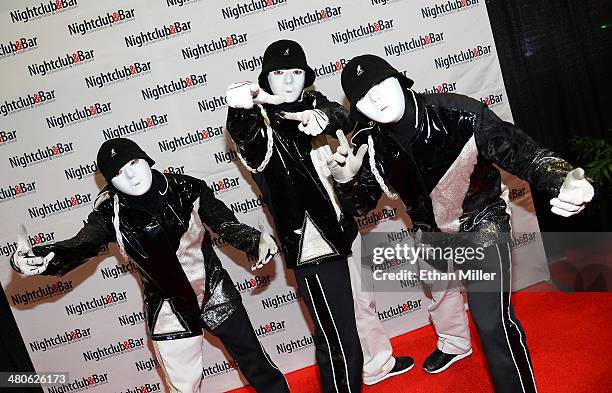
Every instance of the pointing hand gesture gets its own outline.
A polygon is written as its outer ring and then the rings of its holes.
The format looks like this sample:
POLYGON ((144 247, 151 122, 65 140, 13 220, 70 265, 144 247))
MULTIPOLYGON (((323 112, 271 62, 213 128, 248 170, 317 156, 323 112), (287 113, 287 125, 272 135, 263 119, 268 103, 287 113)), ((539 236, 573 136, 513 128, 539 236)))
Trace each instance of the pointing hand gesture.
POLYGON ((345 183, 351 180, 357 173, 361 167, 364 157, 369 147, 365 144, 360 146, 356 154, 353 153, 348 141, 342 130, 337 130, 336 134, 340 144, 336 151, 327 162, 328 167, 334 179, 340 183, 345 183))

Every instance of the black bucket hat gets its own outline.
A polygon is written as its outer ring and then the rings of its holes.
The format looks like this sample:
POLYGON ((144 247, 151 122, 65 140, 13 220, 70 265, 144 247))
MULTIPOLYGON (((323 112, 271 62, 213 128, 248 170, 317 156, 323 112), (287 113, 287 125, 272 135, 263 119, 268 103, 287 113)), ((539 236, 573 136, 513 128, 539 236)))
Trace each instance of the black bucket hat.
POLYGON ((126 138, 114 138, 106 141, 101 145, 97 154, 97 161, 98 169, 106 180, 110 185, 112 178, 116 176, 121 168, 127 163, 133 159, 137 158, 144 159, 152 166, 156 163, 140 148, 136 142, 126 138))
POLYGON ((350 116, 355 120, 367 123, 369 120, 358 111, 356 107, 357 101, 365 95, 371 87, 390 77, 397 77, 401 84, 406 88, 410 88, 414 83, 411 79, 402 74, 385 60, 380 57, 369 54, 356 56, 348 62, 343 69, 341 76, 341 82, 342 88, 350 104, 350 116))
POLYGON ((301 46, 296 42, 291 40, 278 40, 269 45, 265 50, 262 62, 262 69, 258 79, 259 85, 266 91, 271 94, 270 88, 268 82, 268 73, 275 70, 297 68, 305 71, 305 83, 304 88, 308 87, 314 84, 315 78, 315 73, 312 68, 308 66, 306 59, 305 53, 301 46))

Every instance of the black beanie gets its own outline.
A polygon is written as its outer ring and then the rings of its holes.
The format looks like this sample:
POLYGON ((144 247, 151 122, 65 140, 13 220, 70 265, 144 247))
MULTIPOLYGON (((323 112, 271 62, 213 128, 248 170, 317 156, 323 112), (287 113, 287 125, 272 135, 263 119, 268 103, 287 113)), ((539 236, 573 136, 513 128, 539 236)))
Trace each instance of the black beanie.
POLYGON ((262 62, 262 70, 258 78, 259 86, 263 88, 266 92, 271 93, 268 82, 268 73, 275 70, 297 68, 305 71, 305 83, 304 88, 308 87, 314 84, 315 78, 315 72, 308 66, 303 48, 297 42, 290 40, 279 40, 269 45, 265 50, 262 62))
POLYGON ((116 176, 121 168, 127 163, 133 159, 138 158, 147 160, 150 166, 153 166, 155 162, 132 140, 124 138, 114 138, 106 141, 101 145, 97 154, 97 161, 98 169, 106 180, 110 185, 112 178, 116 176))
POLYGON ((388 78, 393 76, 397 77, 401 84, 406 88, 410 88, 415 82, 405 76, 383 59, 375 55, 367 54, 352 58, 344 67, 341 76, 341 82, 342 88, 350 104, 350 115, 354 120, 363 121, 367 121, 364 116, 359 113, 356 107, 356 102, 368 92, 370 88, 388 78))

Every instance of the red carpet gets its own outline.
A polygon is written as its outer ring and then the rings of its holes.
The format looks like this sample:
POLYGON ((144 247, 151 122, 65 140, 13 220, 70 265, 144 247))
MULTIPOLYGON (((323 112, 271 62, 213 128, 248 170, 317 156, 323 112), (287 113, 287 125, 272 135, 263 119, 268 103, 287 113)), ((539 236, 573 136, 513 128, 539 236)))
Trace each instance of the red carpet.
MULTIPOLYGON (((525 328, 539 393, 612 393, 612 293, 580 293, 572 294, 556 292, 524 292, 513 295, 517 315, 525 328)), ((392 340, 395 354, 409 355, 415 358, 416 364, 413 370, 370 387, 364 387, 363 393, 386 392, 467 393, 493 392, 489 376, 486 370, 485 360, 472 323, 471 322, 474 350, 472 355, 452 366, 446 371, 437 375, 428 375, 419 367, 435 345, 435 334, 430 326, 402 335, 392 340)), ((286 375, 293 393, 315 393, 321 391, 317 367, 313 366, 286 375)), ((255 392, 250 388, 235 389, 234 393, 255 392)))

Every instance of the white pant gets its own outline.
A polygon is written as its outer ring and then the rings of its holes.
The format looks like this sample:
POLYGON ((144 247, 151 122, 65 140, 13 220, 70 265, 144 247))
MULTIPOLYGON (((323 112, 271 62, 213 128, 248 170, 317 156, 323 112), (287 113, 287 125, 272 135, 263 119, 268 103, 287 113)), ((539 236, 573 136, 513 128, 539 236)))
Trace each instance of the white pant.
POLYGON ((373 291, 361 290, 361 276, 360 265, 357 259, 352 257, 348 257, 349 270, 351 279, 351 286, 353 294, 356 322, 358 334, 362 349, 364 361, 363 370, 363 379, 366 384, 379 380, 387 374, 395 366, 395 359, 392 354, 392 349, 391 344, 377 315, 375 299, 373 291))
MULTIPOLYGON (((364 383, 376 381, 385 376, 395 365, 391 344, 377 315, 375 298, 373 291, 362 290, 361 274, 360 265, 356 258, 348 257, 349 270, 351 278, 357 328, 364 358, 363 375, 364 383)), ((432 302, 427 308, 438 337, 437 348, 447 354, 465 354, 471 349, 470 335, 467 317, 459 283, 455 282, 446 283, 439 281, 424 282, 431 291, 432 302)), ((428 265, 420 267, 434 269, 428 265)))
POLYGON ((203 367, 202 345, 203 339, 201 335, 198 336, 175 340, 159 341, 152 341, 159 361, 164 371, 166 381, 170 389, 170 393, 199 393, 203 367))
MULTIPOLYGON (((430 281, 424 280, 423 282, 430 290, 432 298, 432 302, 428 307, 429 315, 438 336, 438 342, 437 346, 440 351, 449 354, 463 354, 469 352, 471 347, 470 335, 467 316, 465 309, 463 297, 460 290, 461 286, 460 281, 430 281)), ((419 259, 419 268, 422 270, 434 270, 434 268, 419 259)), ((452 264, 449 263, 448 272, 452 271, 452 264)))

